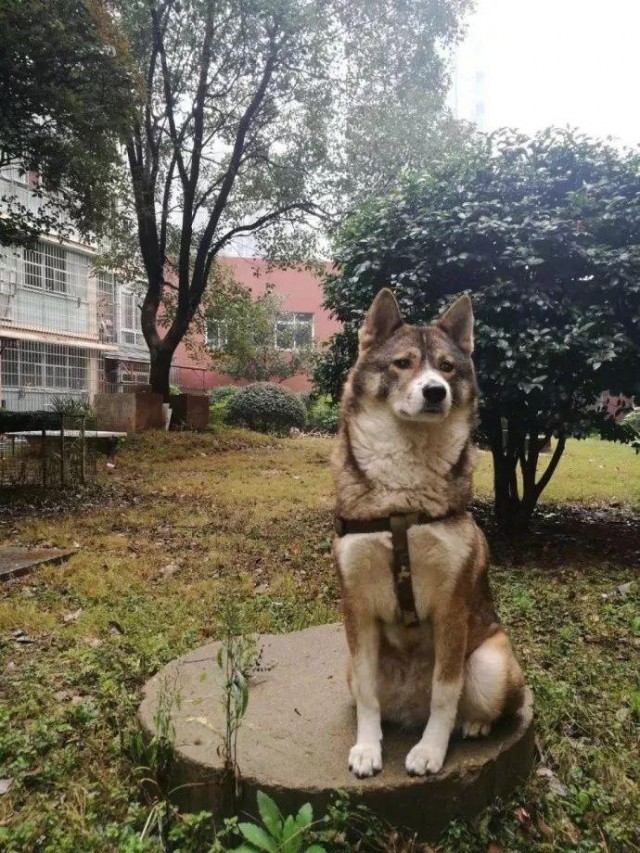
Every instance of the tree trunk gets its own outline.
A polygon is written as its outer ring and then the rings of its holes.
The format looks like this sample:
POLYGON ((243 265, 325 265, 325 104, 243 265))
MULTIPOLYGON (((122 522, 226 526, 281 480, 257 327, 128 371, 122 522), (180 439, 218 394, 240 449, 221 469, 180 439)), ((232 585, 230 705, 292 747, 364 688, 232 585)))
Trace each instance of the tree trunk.
POLYGON ((159 348, 150 348, 150 356, 151 362, 150 366, 149 383, 153 392, 162 394, 164 402, 169 402, 169 397, 170 373, 174 351, 157 347, 159 348))
POLYGON ((540 448, 551 435, 546 433, 540 440, 541 429, 537 423, 524 424, 509 420, 505 431, 500 418, 494 418, 488 425, 487 432, 494 463, 494 510, 499 529, 511 536, 526 532, 540 496, 551 478, 564 451, 566 438, 561 435, 548 466, 536 483, 536 477, 540 448), (522 493, 520 496, 517 474, 518 464, 522 473, 522 493))

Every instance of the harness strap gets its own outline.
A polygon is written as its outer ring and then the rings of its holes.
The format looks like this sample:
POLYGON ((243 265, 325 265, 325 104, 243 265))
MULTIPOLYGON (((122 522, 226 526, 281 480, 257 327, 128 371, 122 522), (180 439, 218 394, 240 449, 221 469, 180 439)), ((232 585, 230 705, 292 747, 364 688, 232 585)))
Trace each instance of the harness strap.
POLYGON ((396 596, 403 624, 407 628, 418 627, 419 619, 416 609, 412 580, 408 538, 408 525, 406 515, 393 515, 389 517, 393 550, 393 574, 396 596))
POLYGON ((335 531, 339 537, 353 533, 391 532, 393 555, 392 568, 395 592, 402 621, 405 627, 417 627, 419 623, 412 582, 408 537, 408 528, 414 525, 431 523, 448 519, 458 514, 454 512, 438 517, 416 512, 417 513, 398 514, 366 520, 335 517, 335 531))

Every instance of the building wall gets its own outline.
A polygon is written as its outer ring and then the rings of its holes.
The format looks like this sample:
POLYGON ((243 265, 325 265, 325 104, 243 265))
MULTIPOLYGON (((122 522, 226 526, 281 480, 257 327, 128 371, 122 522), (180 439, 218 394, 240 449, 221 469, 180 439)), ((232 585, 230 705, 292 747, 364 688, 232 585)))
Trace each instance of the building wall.
MULTIPOLYGON (((340 330, 341 324, 330 316, 327 310, 322 307, 323 293, 320 278, 304 269, 270 269, 266 261, 258 258, 224 257, 219 261, 229 267, 238 283, 250 289, 254 297, 261 295, 269 285, 273 285, 277 293, 284 297, 284 311, 314 314, 314 344, 321 347, 335 332, 340 330)), ((234 380, 210 369, 210 360, 203 345, 204 340, 192 338, 189 345, 182 343, 177 350, 174 359, 177 382, 182 388, 201 391, 224 384, 230 384, 234 380)), ((281 383, 297 391, 305 391, 311 388, 310 378, 305 375, 300 375, 281 383)))
POLYGON ((2 247, 0 254, 0 405, 15 411, 45 410, 55 408, 58 399, 88 400, 98 389, 105 345, 99 337, 96 298, 96 279, 92 272, 92 251, 90 247, 50 238, 45 236, 29 249, 2 247))

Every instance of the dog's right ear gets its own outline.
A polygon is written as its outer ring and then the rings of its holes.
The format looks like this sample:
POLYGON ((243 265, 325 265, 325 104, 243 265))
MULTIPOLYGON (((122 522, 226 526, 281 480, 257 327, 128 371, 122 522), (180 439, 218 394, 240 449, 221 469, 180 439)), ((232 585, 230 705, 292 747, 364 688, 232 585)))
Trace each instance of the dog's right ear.
POLYGON ((384 288, 379 291, 369 309, 364 322, 359 331, 359 343, 361 353, 373 345, 385 341, 403 322, 398 304, 394 295, 390 289, 384 288))

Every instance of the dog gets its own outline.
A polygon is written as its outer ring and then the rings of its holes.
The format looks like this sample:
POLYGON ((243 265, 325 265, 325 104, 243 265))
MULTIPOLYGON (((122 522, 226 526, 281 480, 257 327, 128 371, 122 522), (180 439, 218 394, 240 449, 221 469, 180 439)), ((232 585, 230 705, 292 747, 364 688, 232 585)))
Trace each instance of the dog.
POLYGON ((473 362, 473 311, 469 296, 462 296, 430 326, 404 324, 394 293, 384 288, 376 295, 359 332, 359 352, 343 390, 338 438, 332 460, 337 499, 334 549, 342 593, 344 621, 349 652, 348 683, 356 705, 357 737, 348 757, 349 769, 361 779, 382 770, 382 720, 425 726, 422 736, 406 757, 405 768, 411 776, 438 772, 443 766, 452 732, 458 728, 466 738, 487 735, 496 719, 519 711, 524 698, 524 678, 506 634, 497 621, 487 576, 488 552, 486 541, 467 509, 472 492, 474 453, 472 434, 477 418, 477 387, 473 362))

